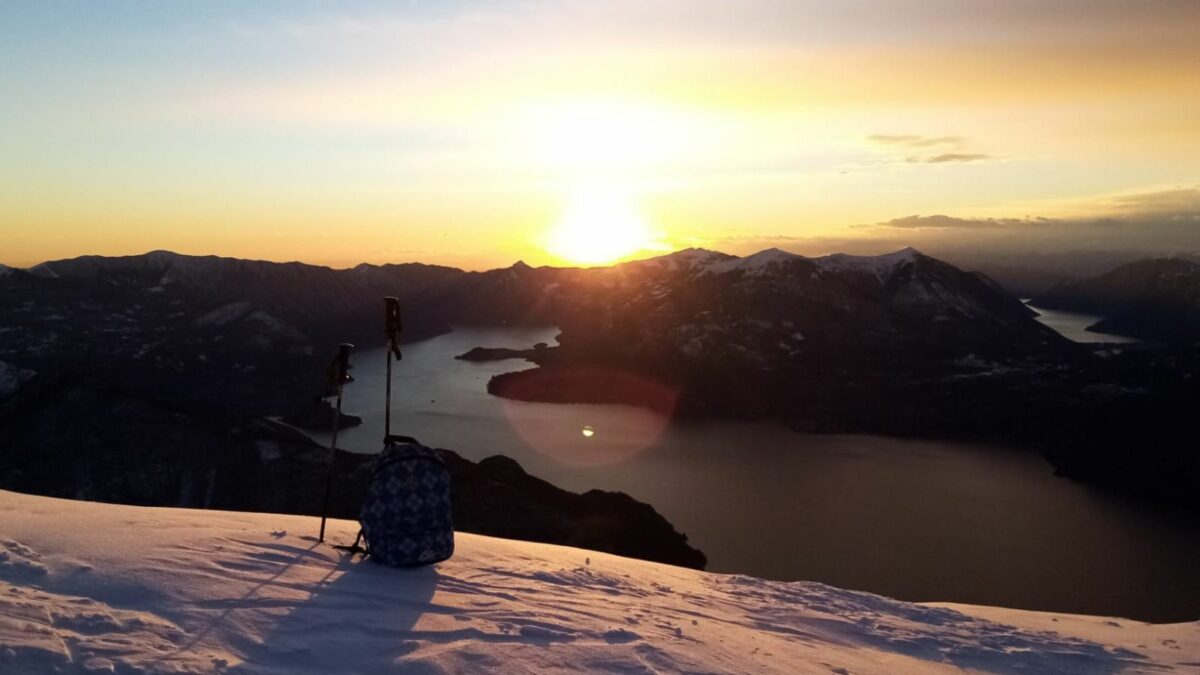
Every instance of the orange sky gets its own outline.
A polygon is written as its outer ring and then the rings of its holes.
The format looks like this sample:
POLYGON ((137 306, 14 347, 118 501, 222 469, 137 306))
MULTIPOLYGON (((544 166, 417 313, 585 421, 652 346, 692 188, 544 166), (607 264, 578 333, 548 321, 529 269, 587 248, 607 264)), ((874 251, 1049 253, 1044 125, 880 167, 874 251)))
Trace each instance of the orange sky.
POLYGON ((88 253, 125 254, 155 249, 331 264, 417 260, 475 268, 530 263, 594 262, 696 245, 743 253, 771 242, 806 252, 927 240, 1043 238, 1048 228, 962 226, 982 218, 1055 218, 1056 246, 1096 239, 1074 225, 1089 218, 1114 217, 1126 229, 1095 244, 1167 249, 1192 246, 1200 214, 1200 5, 1192 2, 1069 0, 1054 3, 996 2, 635 2, 434 2, 402 11, 377 3, 350 3, 335 11, 276 4, 129 5, 110 12, 87 3, 0 8, 0 55, 7 65, 0 93, 0 261, 14 266, 88 253), (911 227, 881 224, 915 214, 951 216, 960 225, 911 227))

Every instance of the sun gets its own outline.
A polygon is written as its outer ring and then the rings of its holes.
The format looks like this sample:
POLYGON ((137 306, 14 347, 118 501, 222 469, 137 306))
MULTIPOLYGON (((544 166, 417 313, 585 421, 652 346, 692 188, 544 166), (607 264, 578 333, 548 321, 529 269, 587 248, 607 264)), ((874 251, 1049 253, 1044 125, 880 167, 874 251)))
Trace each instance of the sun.
POLYGON ((611 263, 639 252, 659 248, 648 223, 638 209, 634 196, 627 191, 612 186, 590 185, 573 189, 566 198, 563 213, 547 235, 546 248, 549 253, 567 262, 583 265, 599 265, 611 263))
POLYGON ((674 163, 682 159, 690 144, 690 117, 673 106, 649 100, 599 96, 530 100, 514 106, 511 119, 515 152, 562 191, 562 208, 543 240, 544 249, 559 260, 576 265, 604 265, 628 258, 640 252, 666 250, 639 203, 640 196, 661 188, 674 163))

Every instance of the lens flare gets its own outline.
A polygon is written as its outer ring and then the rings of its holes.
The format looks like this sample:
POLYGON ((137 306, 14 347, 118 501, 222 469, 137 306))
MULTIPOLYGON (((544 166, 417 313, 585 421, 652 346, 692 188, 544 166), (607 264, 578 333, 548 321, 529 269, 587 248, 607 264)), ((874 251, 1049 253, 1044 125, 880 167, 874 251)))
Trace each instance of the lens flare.
POLYGON ((502 381, 494 392, 502 397, 504 410, 509 422, 527 444, 539 453, 563 462, 578 465, 596 465, 616 463, 636 455, 652 445, 669 423, 677 400, 677 391, 668 385, 634 374, 614 369, 585 367, 526 370, 502 381), (551 400, 564 394, 571 400, 593 402, 568 405, 530 403, 541 400, 551 400), (604 405, 619 402, 626 405, 604 405), (603 427, 603 435, 596 431, 603 427))

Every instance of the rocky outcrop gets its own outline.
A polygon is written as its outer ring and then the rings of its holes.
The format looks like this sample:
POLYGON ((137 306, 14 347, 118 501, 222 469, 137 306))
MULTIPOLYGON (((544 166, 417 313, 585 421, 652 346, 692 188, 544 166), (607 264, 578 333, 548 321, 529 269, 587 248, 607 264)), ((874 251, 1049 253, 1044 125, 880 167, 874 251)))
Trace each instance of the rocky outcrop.
POLYGON ((454 499, 456 527, 462 530, 512 538, 562 544, 701 569, 707 564, 704 554, 688 545, 687 539, 650 506, 623 493, 593 490, 580 494, 571 493, 530 475, 513 459, 498 455, 473 463, 450 451, 440 450, 454 477, 454 499))
POLYGON ((314 398, 306 404, 298 406, 291 412, 285 415, 280 419, 287 424, 308 431, 327 432, 331 430, 336 420, 338 430, 362 425, 362 418, 344 411, 337 413, 333 404, 324 399, 314 398))
POLYGON ((536 347, 527 349, 476 347, 462 354, 458 354, 455 358, 459 360, 479 362, 493 361, 511 359, 522 359, 535 361, 547 353, 552 353, 552 348, 546 347, 543 342, 541 348, 536 347))

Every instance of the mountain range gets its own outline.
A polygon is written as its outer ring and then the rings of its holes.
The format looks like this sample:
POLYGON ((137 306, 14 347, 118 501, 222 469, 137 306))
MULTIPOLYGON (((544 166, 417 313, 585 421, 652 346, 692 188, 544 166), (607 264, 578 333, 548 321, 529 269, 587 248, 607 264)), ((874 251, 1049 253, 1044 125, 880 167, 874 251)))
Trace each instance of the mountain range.
POLYGON ((522 263, 481 273, 423 264, 365 265, 347 269, 157 252, 117 258, 91 256, 52 262, 0 275, 0 359, 13 382, 68 373, 95 378, 145 398, 193 408, 259 416, 290 415, 307 418, 336 343, 381 344, 380 297, 398 295, 404 308, 406 341, 424 339, 462 325, 556 325, 562 330, 555 345, 527 353, 539 367, 499 376, 487 385, 497 395, 529 400, 633 403, 663 409, 678 417, 771 419, 801 430, 991 439, 1039 449, 1065 474, 1154 495, 1190 498, 1200 481, 1200 459, 1180 445, 1178 409, 1195 395, 1196 348, 1185 342, 1158 349, 1085 346, 1071 342, 1036 320, 1036 313, 990 279, 908 249, 881 256, 804 257, 773 248, 743 258, 697 248, 601 268, 531 267, 522 263))
POLYGON ((298 263, 275 263, 162 252, 115 258, 92 256, 44 263, 26 271, 14 270, 0 279, 5 338, 0 358, 36 370, 47 367, 97 370, 125 384, 211 402, 228 400, 270 414, 300 403, 296 393, 316 386, 299 374, 320 372, 317 364, 340 341, 371 344, 379 340, 379 297, 399 295, 405 309, 405 338, 414 341, 447 331, 455 324, 554 324, 564 328, 560 342, 580 353, 591 349, 599 359, 614 330, 633 331, 619 347, 666 351, 686 363, 717 356, 733 367, 763 368, 796 355, 854 354, 853 359, 897 364, 919 352, 935 358, 993 354, 1020 355, 1052 353, 1070 346, 1031 319, 1033 314, 989 282, 909 250, 878 258, 830 257, 811 260, 772 249, 743 259, 693 248, 660 258, 603 268, 532 268, 520 262, 509 268, 477 273, 421 264, 363 265, 343 271, 298 263), (665 340, 643 339, 666 330, 665 340))

